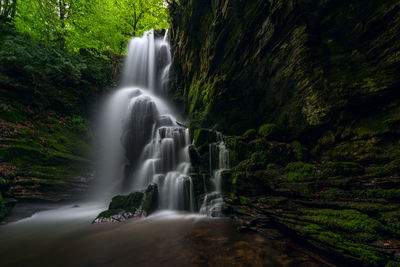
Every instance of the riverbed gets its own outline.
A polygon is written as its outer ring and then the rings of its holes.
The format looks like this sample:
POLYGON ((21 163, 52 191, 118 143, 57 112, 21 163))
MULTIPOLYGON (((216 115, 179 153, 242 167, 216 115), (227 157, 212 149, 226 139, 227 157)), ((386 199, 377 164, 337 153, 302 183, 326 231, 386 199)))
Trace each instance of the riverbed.
MULTIPOLYGON (((93 220, 99 212, 105 209, 104 205, 94 203, 90 204, 77 204, 55 207, 37 212, 30 217, 6 224, 0 227, 0 266, 319 266, 325 263, 321 258, 282 237, 270 239, 254 233, 239 233, 231 219, 223 218, 215 219, 188 213, 180 213, 172 211, 161 211, 147 218, 130 220, 119 223, 91 224, 93 220)), ((21 207, 15 211, 21 211, 21 207)))

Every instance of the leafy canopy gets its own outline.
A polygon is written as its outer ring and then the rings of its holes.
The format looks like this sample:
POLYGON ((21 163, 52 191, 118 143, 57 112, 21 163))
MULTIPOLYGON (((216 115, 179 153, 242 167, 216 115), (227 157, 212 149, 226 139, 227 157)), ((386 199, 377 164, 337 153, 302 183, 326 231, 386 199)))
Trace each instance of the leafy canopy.
POLYGON ((84 49, 94 53, 100 53, 106 51, 118 54, 122 54, 125 50, 127 41, 134 36, 142 35, 144 31, 154 28, 168 28, 167 3, 163 0, 17 0, 8 2, 13 5, 8 8, 2 7, 3 12, 7 18, 12 20, 17 31, 21 33, 29 35, 35 39, 48 42, 53 43, 63 49, 67 49, 73 51, 84 49))

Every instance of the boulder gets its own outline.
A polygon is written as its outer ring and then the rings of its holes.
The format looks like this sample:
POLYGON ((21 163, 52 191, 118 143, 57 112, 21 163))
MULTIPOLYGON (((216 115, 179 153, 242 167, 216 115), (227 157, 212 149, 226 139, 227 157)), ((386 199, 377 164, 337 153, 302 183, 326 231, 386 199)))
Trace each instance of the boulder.
POLYGON ((156 210, 158 206, 158 189, 156 184, 150 184, 145 191, 141 192, 134 192, 128 195, 120 195, 113 197, 108 209, 108 210, 101 212, 92 223, 115 222, 119 222, 124 221, 131 218, 139 218, 148 216, 156 210))

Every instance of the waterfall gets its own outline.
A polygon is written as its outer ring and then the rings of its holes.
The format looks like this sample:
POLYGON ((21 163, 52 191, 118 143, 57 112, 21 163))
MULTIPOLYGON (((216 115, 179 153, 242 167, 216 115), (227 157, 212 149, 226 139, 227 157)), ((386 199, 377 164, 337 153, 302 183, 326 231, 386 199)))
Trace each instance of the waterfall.
POLYGON ((159 192, 159 207, 164 209, 194 211, 193 180, 188 176, 191 166, 188 151, 190 143, 189 130, 179 125, 170 105, 164 99, 168 83, 171 60, 170 46, 167 41, 167 31, 163 38, 157 38, 152 30, 141 37, 136 37, 131 40, 128 47, 128 54, 123 71, 122 87, 113 94, 108 101, 102 119, 103 123, 102 132, 100 163, 101 184, 98 190, 105 198, 122 193, 129 193, 133 191, 142 190, 152 183, 157 183, 159 192))
POLYGON ((203 203, 200 209, 200 214, 201 214, 213 217, 219 217, 223 216, 222 211, 223 203, 223 199, 221 191, 221 179, 223 171, 228 170, 230 166, 229 161, 229 152, 224 142, 222 134, 219 132, 217 132, 217 142, 209 144, 209 154, 210 176, 213 183, 214 191, 206 194, 204 198, 203 203))

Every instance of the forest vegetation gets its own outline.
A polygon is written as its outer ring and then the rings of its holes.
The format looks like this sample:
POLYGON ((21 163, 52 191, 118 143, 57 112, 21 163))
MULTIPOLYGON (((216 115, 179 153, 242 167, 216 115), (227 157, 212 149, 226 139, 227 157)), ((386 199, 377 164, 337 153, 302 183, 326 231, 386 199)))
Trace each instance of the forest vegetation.
MULTIPOLYGON (((276 229, 323 255, 336 264, 364 266, 400 266, 400 2, 395 0, 323 0, 256 0, 252 1, 210 0, 0 0, 0 220, 6 216, 17 201, 58 201, 67 199, 88 188, 93 175, 97 135, 92 123, 101 99, 117 87, 128 41, 152 29, 168 29, 172 56, 170 85, 168 95, 178 107, 187 122, 193 144, 188 147, 195 204, 198 212, 207 191, 211 191, 211 145, 220 142, 221 134, 229 152, 230 169, 221 172, 221 189, 223 196, 223 213, 237 222, 239 231, 257 233, 271 239, 280 239, 267 231, 276 229)), ((145 194, 134 192, 126 197, 116 196, 102 216, 110 216, 125 210, 137 211, 144 202, 145 194)), ((153 211, 153 199, 148 198, 144 211, 153 211)), ((152 197, 157 189, 150 187, 152 197)))

